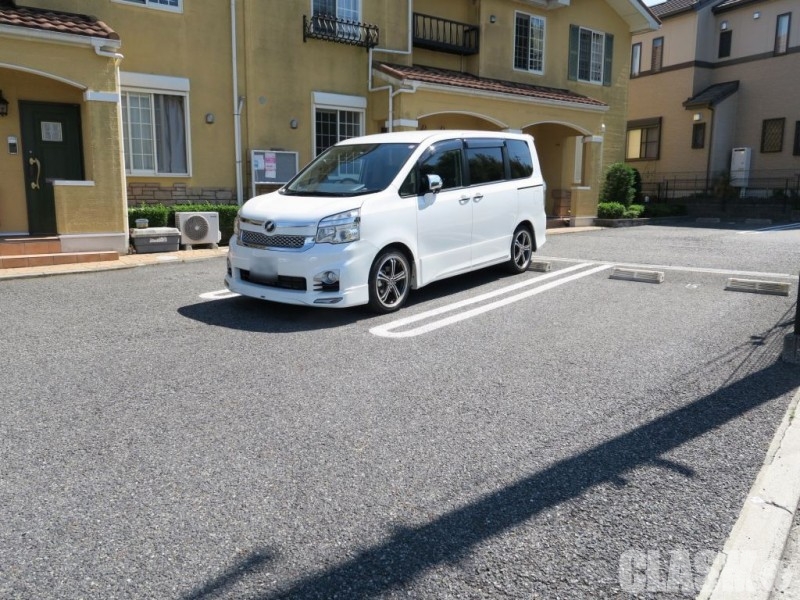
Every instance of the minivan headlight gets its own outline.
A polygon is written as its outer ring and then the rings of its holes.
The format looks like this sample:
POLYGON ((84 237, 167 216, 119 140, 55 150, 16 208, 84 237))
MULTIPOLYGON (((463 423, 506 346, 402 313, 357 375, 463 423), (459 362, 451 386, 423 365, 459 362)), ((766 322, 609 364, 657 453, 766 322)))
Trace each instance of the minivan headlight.
POLYGON ((360 208, 329 216, 323 219, 319 222, 316 236, 316 243, 329 243, 336 244, 353 242, 360 239, 360 208))

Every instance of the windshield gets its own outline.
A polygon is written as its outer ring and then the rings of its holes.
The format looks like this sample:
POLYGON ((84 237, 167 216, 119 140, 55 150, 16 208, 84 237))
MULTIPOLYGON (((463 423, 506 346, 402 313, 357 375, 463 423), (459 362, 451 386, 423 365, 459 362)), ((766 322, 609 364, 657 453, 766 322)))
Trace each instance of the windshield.
POLYGON ((293 180, 281 190, 283 194, 313 196, 352 196, 381 191, 391 183, 416 147, 416 144, 387 144, 365 144, 334 146, 329 148, 315 159, 293 180))

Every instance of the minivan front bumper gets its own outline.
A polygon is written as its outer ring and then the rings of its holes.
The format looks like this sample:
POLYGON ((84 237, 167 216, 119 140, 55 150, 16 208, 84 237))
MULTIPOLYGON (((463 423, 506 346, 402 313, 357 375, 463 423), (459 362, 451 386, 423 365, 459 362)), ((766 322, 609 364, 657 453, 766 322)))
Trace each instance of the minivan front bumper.
POLYGON ((232 292, 259 299, 297 305, 337 307, 346 307, 367 304, 369 299, 368 288, 368 275, 378 248, 362 240, 346 244, 316 244, 304 251, 275 250, 246 247, 238 244, 237 236, 233 236, 229 242, 228 271, 225 278, 225 285, 232 292), (338 286, 320 282, 320 277, 333 272, 339 276, 338 286))

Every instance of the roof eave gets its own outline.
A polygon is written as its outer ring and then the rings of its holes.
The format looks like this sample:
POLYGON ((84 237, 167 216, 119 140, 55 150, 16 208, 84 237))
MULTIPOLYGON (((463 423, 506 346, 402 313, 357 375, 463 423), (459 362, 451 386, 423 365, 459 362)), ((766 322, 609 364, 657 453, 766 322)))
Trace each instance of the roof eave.
POLYGON ((102 47, 113 51, 118 50, 121 46, 121 41, 117 39, 49 31, 27 27, 8 25, 0 25, 0 36, 5 36, 70 45, 84 45, 90 47, 102 47))
POLYGON ((650 31, 657 31, 660 27, 660 21, 644 3, 640 0, 607 0, 608 4, 623 18, 628 25, 632 34, 644 33, 650 31))

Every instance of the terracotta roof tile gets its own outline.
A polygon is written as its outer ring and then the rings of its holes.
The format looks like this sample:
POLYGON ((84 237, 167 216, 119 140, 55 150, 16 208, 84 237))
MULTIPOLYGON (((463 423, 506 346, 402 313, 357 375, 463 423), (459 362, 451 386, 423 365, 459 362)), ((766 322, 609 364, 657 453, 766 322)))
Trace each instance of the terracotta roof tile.
POLYGON ((509 81, 484 78, 465 73, 444 69, 416 65, 410 66, 377 62, 376 66, 379 70, 396 79, 443 85, 534 98, 542 100, 569 103, 597 107, 608 107, 605 103, 595 99, 575 93, 569 90, 532 85, 509 81))
POLYGON ((119 40, 119 35, 105 23, 92 16, 19 6, 14 6, 5 2, 0 5, 0 25, 9 26, 14 26, 45 31, 115 40, 119 40))

